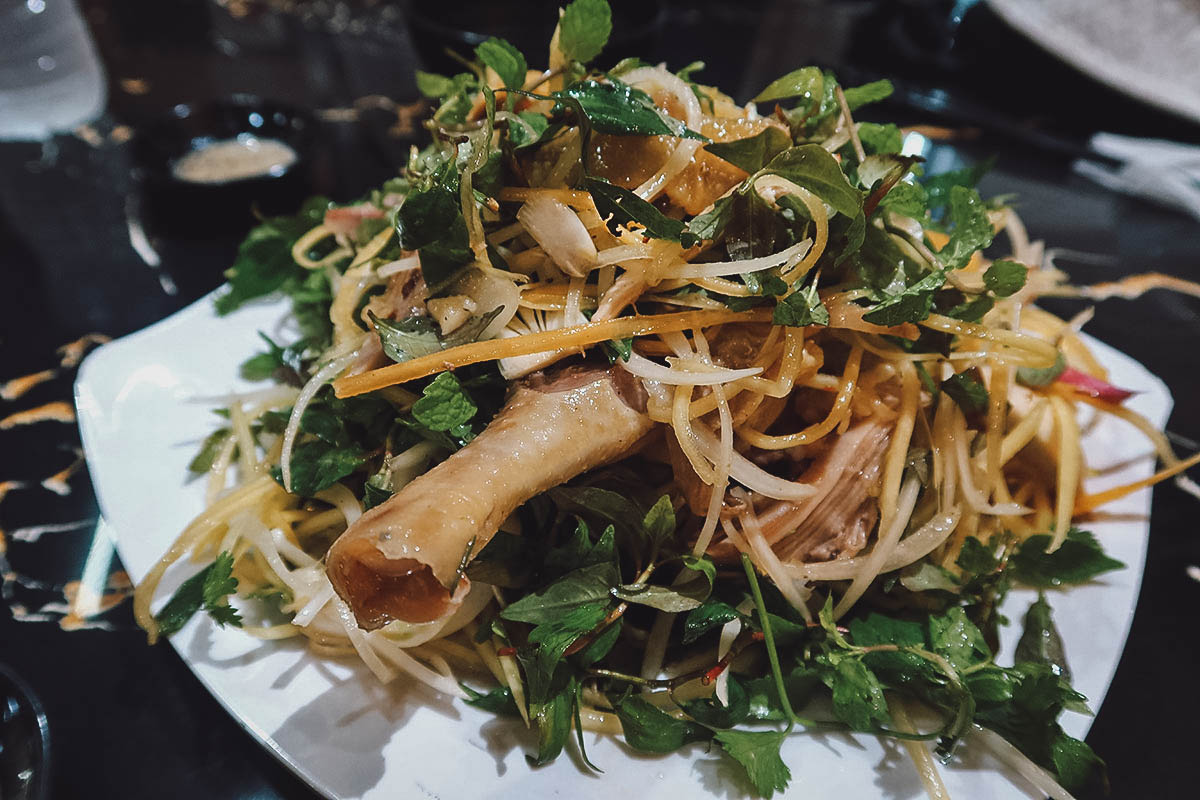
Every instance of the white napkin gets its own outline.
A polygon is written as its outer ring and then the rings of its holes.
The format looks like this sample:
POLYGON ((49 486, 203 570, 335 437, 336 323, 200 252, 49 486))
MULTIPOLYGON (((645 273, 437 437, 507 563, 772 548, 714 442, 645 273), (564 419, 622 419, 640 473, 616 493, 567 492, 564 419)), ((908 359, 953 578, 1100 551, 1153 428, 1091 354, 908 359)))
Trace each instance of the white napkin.
POLYGON ((1074 171, 1111 190, 1139 197, 1185 211, 1200 221, 1200 146, 1155 139, 1144 139, 1099 132, 1090 140, 1090 148, 1097 153, 1121 161, 1118 166, 1110 166, 1083 159, 1076 161, 1073 166, 1074 171))

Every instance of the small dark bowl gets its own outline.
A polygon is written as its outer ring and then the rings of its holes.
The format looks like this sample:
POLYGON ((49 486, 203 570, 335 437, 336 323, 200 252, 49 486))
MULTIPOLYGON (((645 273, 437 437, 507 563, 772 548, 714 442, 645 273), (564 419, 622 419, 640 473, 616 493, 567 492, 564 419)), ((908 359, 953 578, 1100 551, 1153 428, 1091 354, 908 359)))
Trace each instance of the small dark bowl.
POLYGON ((133 143, 134 173, 140 187, 142 218, 148 230, 163 236, 203 236, 205 232, 224 233, 245 229, 254 222, 254 214, 291 214, 309 193, 311 185, 311 145, 316 121, 307 113, 248 95, 235 95, 227 100, 203 105, 178 104, 164 117, 140 127, 133 143), (180 158, 216 142, 244 135, 280 141, 295 151, 296 161, 273 172, 219 182, 195 182, 179 178, 173 169, 180 158))

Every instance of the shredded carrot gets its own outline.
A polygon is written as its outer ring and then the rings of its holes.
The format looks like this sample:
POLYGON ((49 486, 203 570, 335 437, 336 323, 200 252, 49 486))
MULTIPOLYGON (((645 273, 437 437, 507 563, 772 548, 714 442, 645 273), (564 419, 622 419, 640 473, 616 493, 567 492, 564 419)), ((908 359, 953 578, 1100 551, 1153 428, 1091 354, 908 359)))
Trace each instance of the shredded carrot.
POLYGON ((772 309, 756 309, 745 312, 719 311, 694 311, 646 316, 625 317, 507 338, 474 342, 353 376, 338 379, 333 384, 337 397, 342 398, 354 396, 448 370, 486 361, 585 346, 609 340, 688 330, 735 322, 765 322, 771 319, 772 309))
POLYGON ((1085 494, 1078 497, 1074 506, 1074 514, 1078 515, 1095 509, 1103 505, 1124 497, 1142 488, 1151 486, 1176 475, 1200 463, 1200 452, 1147 478, 1093 494, 1085 494))

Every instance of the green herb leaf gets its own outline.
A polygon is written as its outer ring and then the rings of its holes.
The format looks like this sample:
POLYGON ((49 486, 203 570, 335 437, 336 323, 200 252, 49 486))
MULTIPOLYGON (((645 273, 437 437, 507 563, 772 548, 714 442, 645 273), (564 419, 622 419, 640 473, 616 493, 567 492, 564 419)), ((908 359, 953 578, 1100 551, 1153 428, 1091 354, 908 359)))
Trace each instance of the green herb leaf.
POLYGON ((862 211, 863 198, 860 192, 850 185, 838 162, 831 154, 818 144, 805 144, 787 150, 774 157, 763 169, 761 173, 779 175, 811 191, 840 213, 852 218, 862 211))
POLYGON ((437 325, 430 317, 415 315, 396 321, 379 318, 369 310, 368 316, 379 337, 384 353, 394 361, 398 363, 434 353, 444 349, 476 341, 495 317, 502 311, 504 307, 498 307, 484 314, 474 315, 449 334, 442 336, 437 325))
POLYGON ((774 324, 798 327, 810 325, 828 325, 830 320, 828 311, 821 301, 815 285, 810 285, 792 293, 778 302, 774 310, 773 319, 774 324))
POLYGON ((1067 364, 1064 356, 1060 350, 1056 356, 1054 364, 1049 367, 1037 368, 1022 366, 1016 369, 1016 380, 1023 385, 1034 387, 1046 386, 1054 382, 1065 371, 1067 364))
POLYGON ((569 573, 539 592, 527 595, 507 606, 500 615, 503 619, 538 624, 554 621, 567 612, 584 604, 608 603, 611 591, 618 583, 619 578, 614 563, 606 562, 581 568, 569 573))
POLYGON ((646 514, 642 522, 642 530, 654 547, 660 546, 675 534, 676 522, 674 508, 669 495, 663 495, 646 514))
POLYGON ((626 601, 655 608, 661 611, 676 613, 693 610, 700 607, 703 597, 691 596, 680 587, 672 588, 651 584, 626 584, 613 589, 613 595, 626 601))
POLYGON ((898 214, 919 220, 924 218, 927 210, 928 200, 925 188, 919 184, 902 180, 896 183, 887 193, 879 203, 879 207, 898 214))
POLYGON ((982 177, 991 169, 995 162, 994 158, 966 168, 942 173, 929 177, 922 182, 927 195, 929 209, 941 208, 947 204, 951 192, 954 187, 974 188, 982 177))
POLYGON ((991 652, 978 628, 968 619, 963 608, 957 606, 950 608, 944 615, 929 617, 929 639, 933 650, 946 658, 955 669, 961 670, 991 659, 991 652))
POLYGON ((477 412, 477 407, 453 373, 443 372, 422 390, 422 397, 415 402, 412 408, 413 417, 421 424, 433 431, 444 431, 461 436, 466 424, 477 412))
POLYGON ((899 127, 894 124, 880 124, 868 122, 859 122, 857 132, 865 150, 870 154, 899 154, 903 147, 903 136, 899 127))
POLYGON ((949 192, 949 213, 953 228, 950 239, 947 243, 937 254, 943 265, 951 269, 957 269, 966 266, 975 252, 990 245, 994 236, 994 230, 987 214, 986 207, 976 190, 960 186, 952 186, 949 192))
POLYGON ((724 142, 714 142, 704 146, 708 152, 734 165, 748 173, 753 174, 760 170, 777 155, 791 147, 792 143, 791 138, 786 132, 772 125, 755 135, 747 138, 724 142))
POLYGON ((228 623, 238 628, 242 626, 241 618, 237 611, 228 605, 226 597, 236 592, 238 581, 232 577, 233 556, 228 552, 221 552, 212 563, 182 583, 176 592, 155 617, 161 636, 168 636, 178 631, 198 610, 205 609, 222 628, 228 623))
POLYGON ((985 272, 983 277, 986 287, 999 297, 1008 297, 1020 290, 1025 284, 1028 270, 1023 264, 1009 260, 997 260, 985 272))
POLYGON ((886 725, 890 720, 886 701, 880 684, 873 672, 857 658, 843 658, 838 661, 829 677, 833 698, 834 714, 856 731, 874 731, 873 721, 886 725))
POLYGON ((1014 652, 1014 656, 1017 661, 1024 661, 1046 665, 1057 675, 1067 682, 1071 681, 1071 673, 1065 657, 1065 652, 1062 639, 1053 621, 1050 607, 1043 593, 1039 593, 1038 599, 1032 604, 1025 615, 1023 631, 1014 652))
POLYGON ((758 793, 768 799, 777 791, 785 791, 792 774, 780 755, 780 748, 787 735, 784 731, 719 730, 714 733, 714 737, 731 757, 742 765, 758 793))
POLYGON ((498 74, 505 88, 523 88, 527 70, 527 64, 524 55, 509 42, 501 38, 492 37, 476 46, 475 52, 480 61, 498 74))
POLYGON ((222 449, 232 432, 229 428, 221 428, 208 435, 202 443, 199 451, 189 463, 187 469, 193 474, 204 474, 210 470, 218 454, 222 449))
POLYGON ((734 607, 720 600, 711 598, 692 611, 685 617, 682 641, 684 645, 690 644, 709 631, 722 626, 736 619, 745 618, 734 607))
POLYGON ((639 695, 631 695, 614 700, 614 709, 621 722, 625 741, 636 750, 653 753, 670 753, 691 742, 708 740, 711 735, 707 729, 694 723, 677 719, 656 707, 639 695))
MULTIPOLYGON (((632 223, 644 230, 645 235, 655 238, 680 242, 685 235, 684 222, 666 217, 653 205, 631 191, 594 177, 586 177, 585 186, 591 194, 601 217, 611 217, 611 224, 620 224, 631 230, 635 230, 632 223)), ((688 234, 688 246, 695 237, 688 234)))
POLYGON ((556 98, 574 100, 581 109, 594 130, 615 135, 664 135, 708 141, 706 137, 689 129, 682 123, 662 113, 645 92, 615 80, 604 83, 590 79, 582 81, 554 94, 556 98))
POLYGON ((740 680, 733 673, 727 677, 728 705, 722 705, 716 696, 680 703, 687 714, 700 723, 710 728, 732 728, 746 721, 750 715, 749 697, 740 680))
POLYGON ((986 387, 972 374, 968 372, 961 372, 952 375, 940 384, 941 390, 955 402, 967 416, 985 413, 988 407, 989 397, 986 387))
POLYGON ((999 565, 999 559, 995 554, 995 547, 984 544, 978 537, 968 536, 963 542, 960 552, 956 560, 956 565, 966 573, 977 575, 986 575, 995 571, 999 565))
POLYGON ((531 718, 538 731, 538 748, 536 756, 527 756, 527 760, 534 766, 540 766, 553 761, 561 752, 569 736, 572 722, 572 712, 575 701, 575 679, 571 677, 564 681, 555 693, 544 702, 531 703, 530 708, 531 718))
POLYGON ((1072 527, 1060 548, 1052 553, 1046 552, 1053 538, 1048 533, 1031 536, 1022 542, 1010 559, 1009 564, 1013 576, 1017 581, 1033 587, 1047 588, 1070 584, 1084 583, 1103 573, 1123 568, 1125 564, 1107 556, 1093 533, 1072 527))
POLYGON ((593 630, 606 616, 608 604, 606 600, 574 606, 537 625, 530 633, 528 640, 534 651, 532 658, 523 658, 531 702, 542 702, 549 696, 555 671, 562 661, 565 651, 581 636, 593 630))
POLYGON ((511 689, 506 686, 498 686, 485 693, 478 692, 466 684, 460 683, 460 687, 469 695, 465 700, 467 704, 502 716, 519 717, 520 713, 513 697, 511 689))
POLYGON ((863 319, 870 323, 889 327, 909 322, 917 322, 927 318, 932 308, 933 293, 945 283, 945 274, 939 271, 927 275, 911 285, 892 295, 863 315, 863 319))
POLYGON ((415 74, 417 90, 424 96, 433 99, 442 99, 454 93, 456 89, 454 80, 443 75, 417 70, 415 74))
POLYGON ((810 100, 820 97, 824 91, 824 78, 821 70, 815 67, 804 67, 789 73, 773 81, 751 100, 756 103, 768 102, 798 97, 810 100))
POLYGON ((558 47, 565 57, 570 60, 586 63, 597 57, 606 44, 612 31, 611 10, 606 0, 575 0, 566 6, 559 21, 558 47))
POLYGON ((886 79, 882 79, 859 86, 844 89, 844 94, 848 107, 853 111, 864 105, 884 100, 891 96, 894 90, 892 83, 886 79))
MULTIPOLYGON (((310 497, 325 489, 354 472, 366 462, 366 454, 356 445, 340 446, 319 439, 301 443, 294 448, 291 459, 291 490, 293 494, 310 497)), ((282 486, 282 473, 280 467, 272 467, 272 475, 282 486)))

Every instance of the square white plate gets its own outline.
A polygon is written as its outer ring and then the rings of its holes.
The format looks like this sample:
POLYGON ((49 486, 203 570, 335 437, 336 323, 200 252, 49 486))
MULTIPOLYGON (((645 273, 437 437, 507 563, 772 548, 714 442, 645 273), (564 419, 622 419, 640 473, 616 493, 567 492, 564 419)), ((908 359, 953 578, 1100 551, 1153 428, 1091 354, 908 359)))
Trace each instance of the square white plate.
MULTIPOLYGON (((588 734, 589 757, 606 772, 599 776, 582 771, 572 756, 535 770, 523 758, 531 739, 523 727, 439 696, 421 687, 381 686, 360 663, 316 658, 297 641, 261 642, 233 628, 220 629, 200 615, 170 640, 180 655, 219 702, 254 736, 316 789, 329 797, 478 799, 484 797, 663 798, 746 795, 736 765, 698 744, 683 753, 656 758, 633 754, 615 740, 588 734)), ((252 304, 225 318, 217 318, 209 296, 155 325, 99 348, 83 363, 75 389, 84 446, 100 505, 128 573, 138 582, 203 505, 200 481, 188 483, 186 465, 217 420, 203 399, 251 387, 237 376, 238 364, 262 346, 256 331, 277 332, 288 309, 284 301, 252 304)), ((1116 667, 1135 608, 1149 529, 1149 490, 1143 490, 1105 508, 1109 518, 1090 526, 1110 554, 1129 566, 1085 586, 1054 593, 1051 602, 1078 690, 1098 709, 1116 667)), ((915 769, 902 750, 875 737, 800 733, 788 739, 783 754, 793 773, 789 797, 924 797, 915 769)), ((1090 491, 1147 476, 1153 468, 1148 441, 1126 424, 1104 417, 1085 419, 1088 463, 1105 474, 1088 482, 1090 491)), ((977 799, 1036 796, 1027 785, 968 742, 955 764, 941 770, 951 796, 977 799)), ((1102 343, 1091 342, 1115 384, 1140 391, 1127 403, 1158 425, 1165 424, 1172 402, 1166 387, 1139 364, 1102 343)), ((1007 663, 1033 592, 1014 590, 1003 608, 1013 623, 1004 634, 1000 663, 1007 663)), ((1068 713, 1062 722, 1069 733, 1082 738, 1091 722, 1088 717, 1068 713)), ((173 591, 194 565, 170 571, 162 592, 173 591)))

